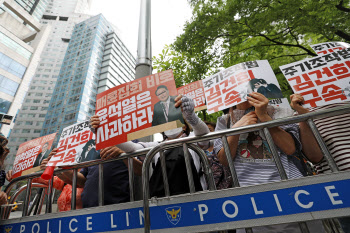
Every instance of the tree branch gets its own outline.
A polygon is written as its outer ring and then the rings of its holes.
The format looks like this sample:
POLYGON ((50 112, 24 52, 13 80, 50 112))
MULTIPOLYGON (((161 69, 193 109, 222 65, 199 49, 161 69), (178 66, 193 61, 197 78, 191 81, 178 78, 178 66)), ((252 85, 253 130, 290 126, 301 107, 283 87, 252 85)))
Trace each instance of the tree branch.
POLYGON ((265 39, 274 43, 277 45, 285 46, 290 47, 296 47, 301 49, 307 52, 307 54, 313 56, 317 56, 317 54, 316 54, 310 50, 298 44, 296 45, 292 44, 288 44, 282 43, 278 41, 272 39, 263 34, 259 33, 258 36, 264 37, 265 39))
POLYGON ((310 55, 307 53, 303 53, 301 54, 297 54, 287 55, 283 55, 275 57, 270 58, 269 60, 272 60, 284 57, 294 57, 306 55, 310 55))
POLYGON ((348 12, 350 12, 350 8, 347 8, 343 6, 343 0, 341 0, 339 4, 337 5, 336 6, 337 9, 341 11, 348 12))
POLYGON ((345 33, 345 32, 338 30, 335 32, 336 35, 346 40, 346 41, 350 41, 350 35, 345 33))

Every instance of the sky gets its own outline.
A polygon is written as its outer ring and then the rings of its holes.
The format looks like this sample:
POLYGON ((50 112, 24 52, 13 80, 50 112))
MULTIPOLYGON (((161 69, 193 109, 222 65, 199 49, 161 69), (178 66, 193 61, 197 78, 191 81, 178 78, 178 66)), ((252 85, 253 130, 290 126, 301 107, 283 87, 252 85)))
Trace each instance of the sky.
MULTIPOLYGON (((183 29, 185 22, 191 18, 192 13, 191 9, 186 0, 151 0, 152 22, 151 28, 152 42, 152 56, 156 56, 161 52, 165 45, 170 44, 176 39, 176 36, 180 35, 183 29)), ((121 38, 124 43, 129 49, 136 59, 137 51, 138 32, 140 8, 140 0, 93 0, 91 7, 90 14, 95 15, 101 13, 105 16, 107 20, 116 26, 120 31, 121 38)))
MULTIPOLYGON (((191 18, 192 13, 191 9, 186 0, 151 0, 151 12, 152 16, 151 21, 152 56, 156 56, 161 53, 165 45, 173 43, 177 36, 181 34, 184 26, 185 22, 191 18)), ((91 7, 90 14, 95 15, 102 13, 108 21, 118 28, 121 39, 136 59, 137 52, 138 32, 139 23, 140 5, 141 0, 93 0, 91 7)), ((157 134, 153 136, 155 141, 161 141, 162 138, 161 134, 157 134)))

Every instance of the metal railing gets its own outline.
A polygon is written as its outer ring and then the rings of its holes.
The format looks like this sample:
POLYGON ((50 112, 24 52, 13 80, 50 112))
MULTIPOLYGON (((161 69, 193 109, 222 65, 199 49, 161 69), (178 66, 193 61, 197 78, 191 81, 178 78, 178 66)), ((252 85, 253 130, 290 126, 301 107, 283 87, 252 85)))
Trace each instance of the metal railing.
MULTIPOLYGON (((61 168, 55 169, 53 176, 60 174, 69 170, 73 170, 72 186, 71 207, 72 211, 76 209, 76 200, 77 178, 77 171, 82 168, 98 165, 99 167, 99 179, 98 200, 99 206, 103 206, 104 199, 103 164, 112 162, 120 160, 128 159, 130 165, 128 171, 129 175, 129 179, 130 201, 134 201, 134 170, 132 165, 133 157, 145 156, 151 148, 147 148, 145 149, 139 150, 133 153, 129 154, 124 153, 117 158, 106 160, 100 160, 90 161, 82 163, 63 169, 61 168)), ((32 180, 40 177, 43 171, 42 171, 26 175, 13 179, 8 185, 5 190, 5 194, 9 195, 15 184, 26 179, 28 184, 20 188, 22 193, 26 189, 26 193, 23 208, 22 216, 28 216, 28 211, 30 200, 32 184, 32 180)), ((52 213, 53 183, 53 179, 51 179, 48 186, 40 184, 36 184, 35 187, 43 187, 47 188, 47 197, 46 209, 45 213, 52 213)), ((9 203, 12 204, 16 199, 12 197, 9 203)))
MULTIPOLYGON (((332 172, 337 172, 339 170, 333 158, 327 148, 313 121, 315 119, 334 116, 350 112, 350 105, 338 107, 296 116, 279 119, 268 122, 215 132, 200 136, 183 138, 164 142, 153 148, 147 148, 128 154, 123 154, 117 158, 109 160, 99 160, 78 164, 69 168, 73 170, 71 210, 76 210, 76 204, 77 173, 78 169, 95 165, 99 165, 99 187, 98 194, 99 206, 103 206, 104 195, 103 178, 103 164, 119 160, 128 159, 130 196, 130 202, 135 201, 133 158, 146 155, 142 169, 142 183, 144 218, 144 228, 146 233, 150 232, 150 209, 149 205, 150 201, 149 192, 149 167, 154 156, 160 152, 160 160, 161 164, 166 198, 170 196, 169 186, 165 166, 164 154, 163 151, 177 147, 183 147, 190 191, 191 195, 194 193, 194 183, 190 163, 190 155, 188 149, 195 151, 201 159, 205 175, 208 181, 209 191, 215 191, 215 185, 212 172, 205 154, 195 143, 211 140, 211 139, 222 138, 223 146, 233 180, 234 187, 239 187, 239 183, 227 140, 227 136, 234 135, 256 131, 262 131, 265 135, 272 152, 281 180, 287 180, 287 176, 277 152, 270 133, 268 129, 274 127, 282 125, 306 121, 310 127, 329 165, 332 172)), ((17 182, 27 179, 27 184, 26 195, 23 208, 22 216, 27 216, 31 211, 29 208, 31 187, 36 186, 32 183, 32 179, 40 176, 42 172, 36 173, 16 178, 7 187, 5 192, 9 193, 17 182)), ((52 200, 53 178, 47 189, 48 196, 46 206, 46 213, 52 213, 52 200)), ((308 232, 306 225, 302 222, 300 225, 302 232, 308 232)), ((54 175, 67 171, 67 169, 55 169, 54 175)), ((249 226, 246 232, 252 232, 249 226)), ((198 199, 201 194, 195 194, 198 199)))
MULTIPOLYGON (((239 182, 232 157, 227 139, 227 136, 236 135, 257 131, 262 131, 265 136, 272 153, 274 160, 280 176, 281 180, 287 180, 288 178, 281 161, 271 135, 268 129, 278 126, 306 121, 313 133, 318 143, 325 158, 329 165, 332 172, 337 172, 339 170, 333 158, 328 150, 326 145, 317 129, 316 124, 312 121, 315 119, 348 113, 350 112, 350 105, 310 113, 278 119, 267 122, 214 132, 198 137, 192 137, 176 139, 177 140, 166 141, 155 147, 148 153, 144 162, 142 170, 143 184, 143 202, 145 222, 145 233, 150 233, 150 210, 149 205, 150 201, 149 192, 149 167, 154 156, 159 152, 161 161, 165 159, 162 151, 181 146, 184 148, 186 161, 186 169, 188 174, 192 174, 189 164, 188 155, 188 146, 194 146, 189 143, 195 143, 203 141, 207 141, 212 139, 221 138, 226 157, 232 177, 234 187, 240 187, 239 182)), ((169 196, 166 174, 163 170, 164 185, 166 196, 169 196)), ((299 223, 301 232, 309 233, 307 225, 303 222, 299 223)), ((188 176, 191 192, 192 194, 194 189, 193 182, 193 177, 190 175, 188 176)), ((246 228, 246 232, 252 232, 252 228, 246 228)), ((164 162, 162 162, 162 167, 164 167, 164 162)), ((211 181, 209 180, 209 185, 211 181)))

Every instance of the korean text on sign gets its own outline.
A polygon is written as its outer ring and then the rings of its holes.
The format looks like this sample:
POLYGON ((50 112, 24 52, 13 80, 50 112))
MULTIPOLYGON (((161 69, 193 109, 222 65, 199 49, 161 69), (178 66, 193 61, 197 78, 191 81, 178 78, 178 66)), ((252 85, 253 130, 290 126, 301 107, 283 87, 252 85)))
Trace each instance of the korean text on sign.
MULTIPOLYGON (((267 60, 260 60, 256 61, 253 61, 241 63, 228 68, 210 77, 203 80, 208 113, 213 113, 236 105, 245 101, 248 93, 255 91, 256 87, 252 88, 253 79, 260 79, 255 81, 257 81, 272 85, 278 89, 279 89, 278 82, 267 60)), ((276 98, 275 96, 270 98, 276 98)))
POLYGON ((47 166, 65 166, 72 165, 77 163, 76 158, 81 152, 83 147, 89 140, 93 139, 94 135, 92 131, 90 130, 89 125, 89 120, 84 122, 75 124, 64 128, 61 134, 57 148, 58 148, 57 154, 51 158, 47 166))
POLYGON ((326 43, 322 43, 311 45, 311 47, 314 51, 316 53, 319 55, 323 55, 331 53, 348 48, 350 47, 350 44, 348 44, 344 42, 324 42, 326 43))
POLYGON ((193 82, 184 86, 178 88, 178 94, 185 95, 190 97, 194 100, 195 106, 195 108, 199 108, 200 107, 205 106, 205 96, 204 91, 203 84, 202 80, 198 80, 200 81, 193 82))
POLYGON ((158 86, 163 85, 167 87, 171 96, 177 95, 175 83, 172 70, 168 70, 132 81, 115 87, 97 95, 96 115, 98 115, 100 119, 100 125, 97 131, 96 142, 96 149, 100 149, 122 143, 127 141, 127 135, 152 126, 153 112, 154 104, 159 101, 155 93, 158 86))
POLYGON ((297 62, 282 66, 280 68, 282 72, 295 92, 300 94, 304 97, 306 106, 309 107, 314 107, 348 100, 350 95, 350 87, 349 83, 350 79, 350 48, 339 50, 339 51, 307 59, 297 62))
POLYGON ((42 159, 49 154, 49 150, 54 140, 56 133, 47 135, 21 144, 18 150, 14 161, 13 168, 13 178, 21 176, 22 172, 26 171, 32 168, 39 166, 42 159))

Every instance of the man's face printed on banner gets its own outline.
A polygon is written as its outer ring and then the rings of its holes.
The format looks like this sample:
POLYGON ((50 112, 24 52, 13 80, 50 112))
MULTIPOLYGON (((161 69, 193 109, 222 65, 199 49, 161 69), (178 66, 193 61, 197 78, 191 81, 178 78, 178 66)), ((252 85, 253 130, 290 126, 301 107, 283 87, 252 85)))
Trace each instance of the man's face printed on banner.
POLYGON ((45 143, 42 147, 42 152, 45 153, 48 149, 48 145, 49 147, 48 143, 45 143))
POLYGON ((169 91, 167 89, 163 88, 159 88, 156 92, 156 94, 160 101, 165 102, 166 102, 169 97, 169 91))

